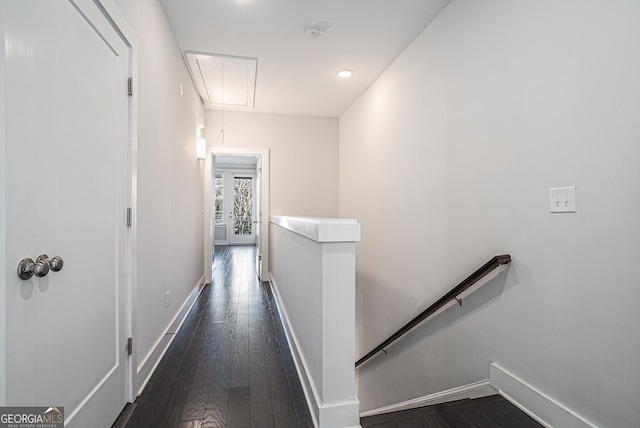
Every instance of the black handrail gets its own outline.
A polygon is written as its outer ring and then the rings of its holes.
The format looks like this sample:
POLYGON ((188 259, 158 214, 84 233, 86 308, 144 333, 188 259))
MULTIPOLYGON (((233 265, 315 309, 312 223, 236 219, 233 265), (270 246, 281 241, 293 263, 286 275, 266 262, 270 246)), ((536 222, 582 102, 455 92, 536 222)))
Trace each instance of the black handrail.
POLYGON ((357 367, 406 333, 452 300, 458 300, 457 296, 495 269, 501 265, 507 264, 511 262, 511 258, 508 254, 494 257, 429 307, 405 325, 383 342, 367 354, 358 360, 354 365, 357 367))

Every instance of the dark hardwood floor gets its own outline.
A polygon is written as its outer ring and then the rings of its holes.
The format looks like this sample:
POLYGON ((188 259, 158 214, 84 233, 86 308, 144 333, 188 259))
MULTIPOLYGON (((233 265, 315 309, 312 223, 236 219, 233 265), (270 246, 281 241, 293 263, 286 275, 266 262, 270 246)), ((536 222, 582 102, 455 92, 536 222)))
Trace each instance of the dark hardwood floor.
POLYGON ((487 397, 463 400, 409 410, 361 418, 361 428, 540 428, 544 427, 534 420, 500 395, 493 395, 487 397))
MULTIPOLYGON (((303 428, 314 427, 268 283, 260 282, 255 273, 255 247, 230 247, 218 246, 216 250, 212 284, 203 290, 142 394, 135 403, 127 407, 114 426, 132 428, 147 427, 158 428, 251 427, 303 428)), ((396 428, 413 427, 436 428, 537 428, 542 427, 499 395, 473 400, 465 400, 417 409, 361 418, 362 428, 396 428)))
POLYGON ((294 364, 291 357, 268 283, 261 283, 255 273, 255 247, 243 246, 216 247, 212 285, 204 289, 138 401, 125 427, 181 428, 228 427, 313 427, 312 421, 294 364))

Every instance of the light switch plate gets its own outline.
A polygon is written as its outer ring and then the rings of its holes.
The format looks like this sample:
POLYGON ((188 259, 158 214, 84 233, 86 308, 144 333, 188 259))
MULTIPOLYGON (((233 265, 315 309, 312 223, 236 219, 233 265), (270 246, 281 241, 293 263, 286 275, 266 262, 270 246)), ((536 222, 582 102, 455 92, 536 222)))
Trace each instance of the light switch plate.
POLYGON ((574 185, 570 187, 550 188, 550 213, 576 213, 576 190, 574 185))

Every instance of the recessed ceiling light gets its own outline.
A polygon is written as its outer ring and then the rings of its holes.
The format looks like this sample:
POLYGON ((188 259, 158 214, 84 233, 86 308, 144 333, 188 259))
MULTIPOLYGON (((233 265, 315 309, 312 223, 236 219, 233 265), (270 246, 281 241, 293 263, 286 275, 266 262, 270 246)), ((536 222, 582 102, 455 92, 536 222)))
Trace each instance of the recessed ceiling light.
POLYGON ((345 70, 341 70, 337 72, 338 77, 343 78, 348 78, 352 76, 353 74, 354 73, 350 70, 346 69, 345 70))

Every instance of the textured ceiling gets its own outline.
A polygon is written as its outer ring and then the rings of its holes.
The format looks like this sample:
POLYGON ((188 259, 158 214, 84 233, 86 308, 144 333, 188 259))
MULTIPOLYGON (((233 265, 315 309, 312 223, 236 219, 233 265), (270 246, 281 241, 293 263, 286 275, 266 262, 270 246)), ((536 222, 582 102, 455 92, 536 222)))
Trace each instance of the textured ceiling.
POLYGON ((255 106, 244 110, 259 112, 301 115, 339 117, 434 18, 447 4, 449 0, 160 0, 183 54, 188 51, 242 57, 257 58, 257 76, 255 80, 255 106), (320 37, 310 38, 305 33, 305 27, 315 25, 324 30, 320 37), (353 77, 341 80, 336 74, 339 69, 353 69, 353 77))

